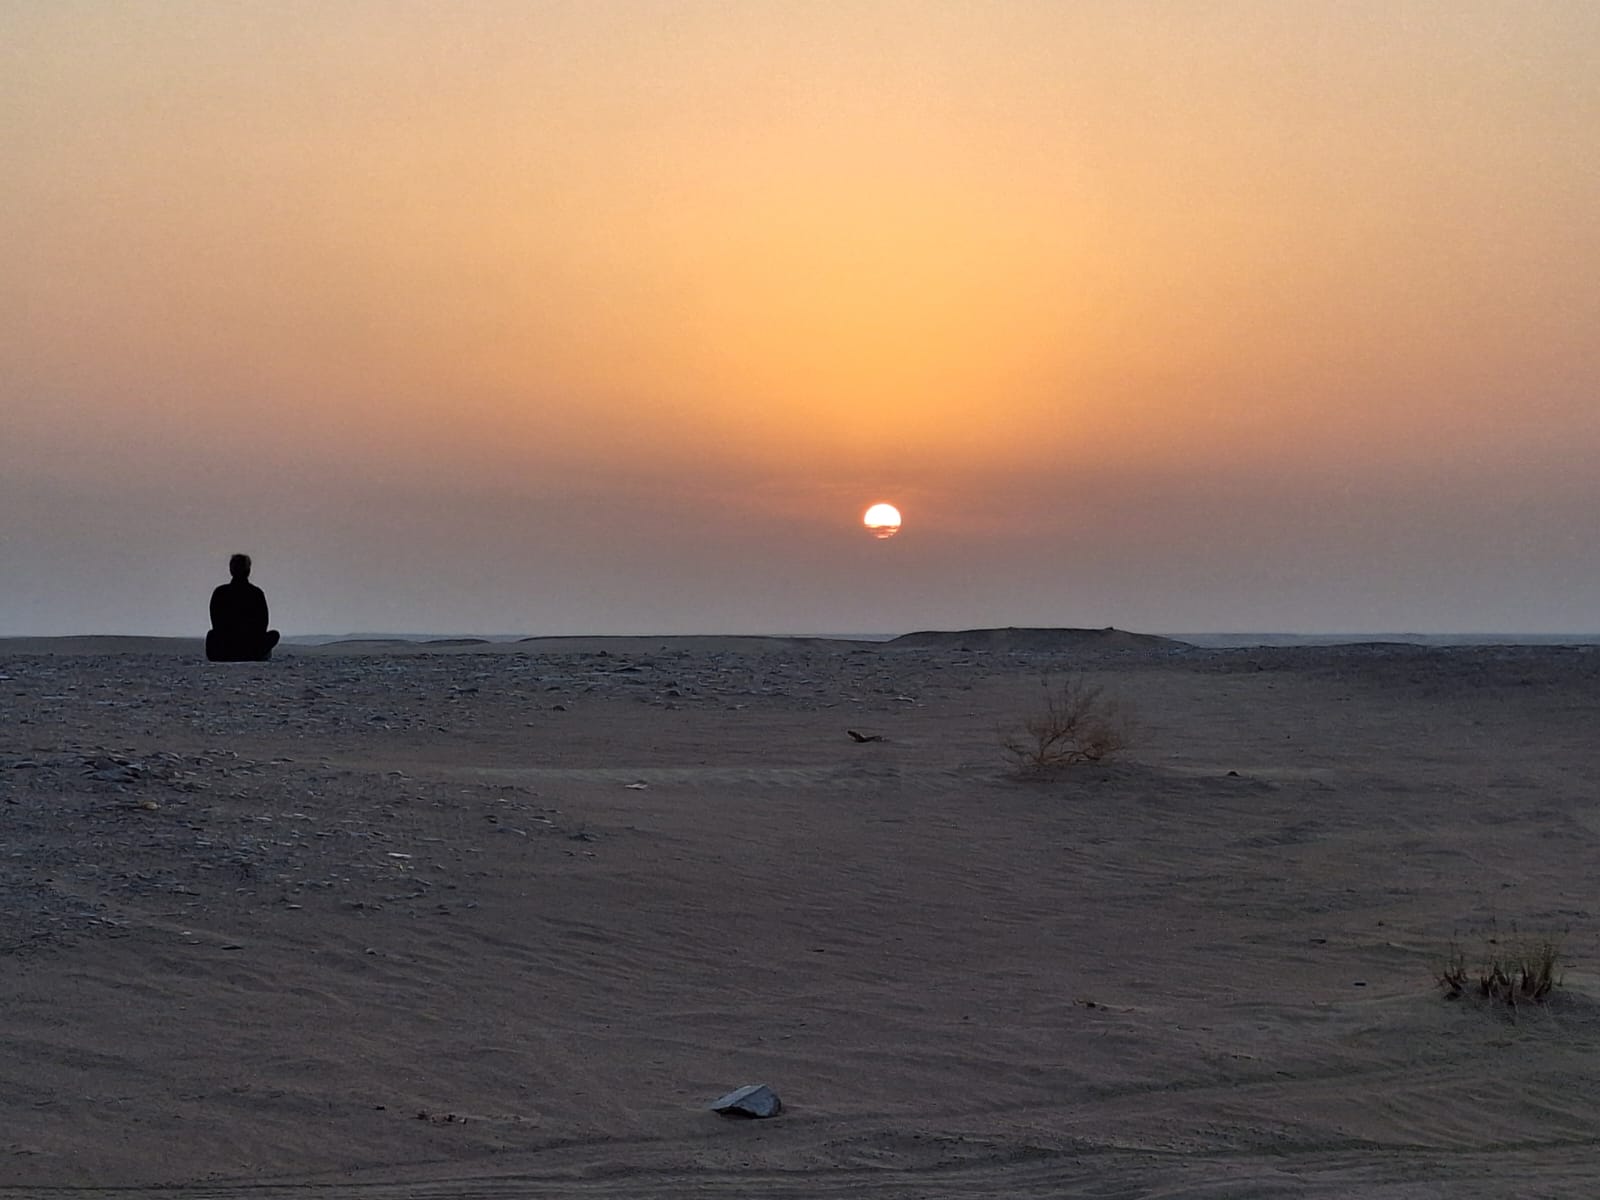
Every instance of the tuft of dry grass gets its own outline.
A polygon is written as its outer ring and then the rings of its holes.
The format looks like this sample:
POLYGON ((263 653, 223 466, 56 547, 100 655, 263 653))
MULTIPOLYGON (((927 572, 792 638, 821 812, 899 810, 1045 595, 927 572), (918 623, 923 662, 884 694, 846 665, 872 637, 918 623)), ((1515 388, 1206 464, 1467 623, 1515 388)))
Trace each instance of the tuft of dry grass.
POLYGON ((1001 748, 1025 771, 1040 772, 1079 763, 1098 762, 1112 757, 1132 744, 1135 729, 1132 711, 1122 700, 1078 674, 1054 680, 1047 676, 1041 681, 1042 697, 1037 707, 1021 719, 1018 725, 1001 733, 1001 748))
POLYGON ((1522 936, 1513 931, 1512 937, 1503 944, 1494 934, 1487 935, 1474 968, 1468 969, 1466 956, 1458 942, 1452 942, 1444 962, 1435 972, 1436 982, 1450 1001, 1469 995, 1492 1004, 1502 1004, 1512 1010, 1525 1003, 1538 1004, 1545 1002, 1563 982, 1563 940, 1555 936, 1522 936))

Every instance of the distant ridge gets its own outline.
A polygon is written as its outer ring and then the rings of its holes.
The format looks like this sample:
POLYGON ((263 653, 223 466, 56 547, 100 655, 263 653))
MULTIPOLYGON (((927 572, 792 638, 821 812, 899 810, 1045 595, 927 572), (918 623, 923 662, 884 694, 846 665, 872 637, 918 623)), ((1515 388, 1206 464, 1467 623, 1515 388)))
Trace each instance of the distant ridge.
POLYGON ((1177 648, 1188 644, 1172 638, 1135 633, 1110 627, 1099 629, 1020 627, 1005 627, 952 631, 922 631, 905 634, 890 640, 887 645, 893 648, 953 648, 1012 651, 1104 650, 1177 648))
POLYGON ((0 651, 10 654, 173 654, 196 655, 203 654, 204 638, 136 635, 89 634, 77 635, 0 638, 0 651))

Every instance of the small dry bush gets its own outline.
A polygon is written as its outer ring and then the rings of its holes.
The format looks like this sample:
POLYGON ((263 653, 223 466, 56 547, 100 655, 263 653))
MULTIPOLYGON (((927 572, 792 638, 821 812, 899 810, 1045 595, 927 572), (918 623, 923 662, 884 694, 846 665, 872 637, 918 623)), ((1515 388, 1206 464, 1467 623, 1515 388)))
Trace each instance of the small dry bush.
POLYGON ((1041 680, 1043 692, 1039 705, 1022 719, 1019 725, 1001 733, 1001 747, 1022 769, 1037 772, 1079 763, 1102 761, 1129 747, 1134 737, 1133 713, 1125 702, 1077 674, 1057 680, 1041 680))
POLYGON ((1494 1004, 1502 1004, 1513 1010, 1523 1003, 1544 1003, 1562 983, 1563 945, 1561 938, 1550 936, 1520 936, 1515 933, 1504 945, 1494 934, 1486 936, 1475 966, 1469 970, 1466 956, 1458 943, 1452 942, 1445 961, 1436 971, 1436 980, 1447 1000, 1470 996, 1494 1004))

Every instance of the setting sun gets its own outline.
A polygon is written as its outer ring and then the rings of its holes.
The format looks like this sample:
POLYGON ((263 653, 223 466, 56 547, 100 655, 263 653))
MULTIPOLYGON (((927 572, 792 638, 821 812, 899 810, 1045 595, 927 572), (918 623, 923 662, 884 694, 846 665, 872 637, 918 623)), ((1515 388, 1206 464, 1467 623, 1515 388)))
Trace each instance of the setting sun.
POLYGON ((893 536, 899 531, 902 521, 901 514, 895 506, 885 503, 875 503, 868 508, 863 517, 863 524, 876 538, 885 539, 893 536))

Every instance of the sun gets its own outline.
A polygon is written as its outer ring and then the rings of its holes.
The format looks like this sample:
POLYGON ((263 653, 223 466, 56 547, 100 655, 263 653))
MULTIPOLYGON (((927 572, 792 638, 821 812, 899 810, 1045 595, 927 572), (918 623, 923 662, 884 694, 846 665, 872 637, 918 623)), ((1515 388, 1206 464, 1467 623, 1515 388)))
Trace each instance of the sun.
POLYGON ((866 511, 862 519, 867 530, 879 539, 886 539, 895 535, 901 529, 902 519, 899 510, 893 505, 881 502, 872 504, 866 511))

